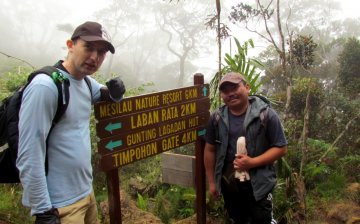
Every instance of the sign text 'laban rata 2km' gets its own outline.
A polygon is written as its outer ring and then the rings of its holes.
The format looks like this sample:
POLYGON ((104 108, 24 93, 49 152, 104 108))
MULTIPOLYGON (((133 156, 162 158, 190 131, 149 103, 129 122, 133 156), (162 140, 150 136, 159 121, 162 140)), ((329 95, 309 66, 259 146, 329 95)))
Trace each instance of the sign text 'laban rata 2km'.
POLYGON ((104 171, 108 171, 128 164, 196 141, 197 138, 205 133, 204 127, 209 117, 210 102, 208 97, 209 93, 208 89, 209 85, 205 84, 171 90, 133 97, 126 98, 122 101, 117 103, 106 102, 102 102, 95 105, 95 116, 98 121, 96 126, 97 134, 100 139, 98 143, 98 151, 101 155, 100 165, 100 169, 104 171))

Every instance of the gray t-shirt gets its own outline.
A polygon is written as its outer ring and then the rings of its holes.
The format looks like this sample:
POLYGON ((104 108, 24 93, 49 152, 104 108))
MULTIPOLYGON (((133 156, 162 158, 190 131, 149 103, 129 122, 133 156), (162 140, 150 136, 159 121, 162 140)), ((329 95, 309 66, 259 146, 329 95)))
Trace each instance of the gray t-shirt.
POLYGON ((244 136, 245 136, 244 124, 245 116, 246 113, 242 113, 244 114, 238 116, 234 115, 229 111, 229 141, 226 158, 226 162, 230 162, 232 163, 235 158, 235 156, 237 149, 237 141, 239 137, 244 136))

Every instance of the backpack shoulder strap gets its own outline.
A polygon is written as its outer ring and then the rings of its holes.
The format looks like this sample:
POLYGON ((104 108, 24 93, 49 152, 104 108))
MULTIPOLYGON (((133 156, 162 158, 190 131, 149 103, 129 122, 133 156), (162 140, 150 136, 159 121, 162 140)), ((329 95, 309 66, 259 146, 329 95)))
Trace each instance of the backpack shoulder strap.
POLYGON ((256 97, 261 99, 261 100, 267 104, 266 108, 264 108, 261 112, 260 110, 259 118, 260 116, 260 121, 262 126, 266 127, 267 122, 268 112, 269 108, 271 108, 271 103, 268 98, 264 97, 266 96, 258 95, 251 95, 252 97, 256 97))
POLYGON ((216 109, 215 110, 212 115, 213 117, 212 119, 213 125, 215 128, 215 139, 216 137, 215 141, 216 143, 221 144, 220 138, 219 127, 219 122, 221 118, 221 110, 223 110, 223 106, 220 107, 216 109))
POLYGON ((268 112, 269 107, 266 108, 260 112, 260 119, 262 126, 266 127, 267 122, 268 112))
POLYGON ((56 113, 53 119, 52 126, 54 126, 60 119, 65 112, 68 106, 70 97, 69 90, 70 83, 68 79, 61 74, 58 70, 58 69, 53 66, 46 66, 33 72, 29 75, 27 84, 24 88, 29 84, 36 75, 41 74, 45 74, 52 78, 58 90, 58 105, 56 113))
POLYGON ((85 76, 84 79, 89 89, 91 97, 91 101, 93 104, 93 100, 92 87, 90 79, 89 80, 88 76, 85 76))

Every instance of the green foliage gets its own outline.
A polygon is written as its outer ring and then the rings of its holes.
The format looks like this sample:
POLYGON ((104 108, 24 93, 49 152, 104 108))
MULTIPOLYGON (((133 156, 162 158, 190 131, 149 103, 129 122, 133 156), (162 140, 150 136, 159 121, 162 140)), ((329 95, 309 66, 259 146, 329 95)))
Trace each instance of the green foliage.
POLYGON ((165 192, 161 189, 160 189, 157 194, 155 198, 155 207, 154 205, 153 213, 160 218, 163 223, 166 224, 170 223, 170 215, 168 210, 167 210, 169 203, 165 198, 164 193, 165 192))
POLYGON ((157 156, 150 157, 127 165, 119 169, 120 181, 122 185, 124 190, 128 190, 129 192, 129 182, 132 177, 139 177, 141 178, 143 183, 147 185, 151 185, 155 187, 156 188, 158 188, 160 184, 161 166, 161 159, 160 155, 155 155, 157 156))
POLYGON ((292 220, 293 216, 293 210, 294 206, 296 203, 296 199, 288 194, 288 190, 287 185, 288 181, 285 179, 279 178, 273 194, 274 198, 274 205, 273 213, 274 211, 274 216, 278 222, 282 221, 286 221, 286 223, 291 223, 290 221, 292 220))
MULTIPOLYGON (((324 153, 325 152, 332 148, 331 144, 328 143, 322 140, 312 139, 313 138, 308 138, 307 141, 307 146, 308 148, 306 158, 307 156, 307 161, 311 162, 314 161, 318 161, 324 153)), ((336 155, 334 151, 328 153, 324 161, 331 165, 332 161, 334 161, 335 160, 337 155, 336 155)))
POLYGON ((156 201, 154 209, 154 213, 165 223, 169 223, 170 218, 181 219, 186 218, 194 214, 194 205, 196 196, 195 195, 194 189, 190 188, 185 188, 177 186, 169 186, 171 187, 165 190, 160 190, 156 196, 156 201))
POLYGON ((301 120, 293 118, 288 118, 284 124, 284 131, 289 141, 291 142, 295 140, 295 141, 300 137, 302 129, 303 124, 301 120))
POLYGON ((248 4, 242 3, 240 3, 232 7, 232 11, 230 13, 230 22, 231 20, 234 24, 237 22, 242 23, 240 22, 244 22, 246 23, 253 19, 255 19, 258 17, 263 17, 268 19, 273 15, 274 11, 275 10, 268 7, 263 7, 260 9, 255 8, 248 4))
POLYGON ((179 205, 178 211, 179 217, 182 218, 186 218, 194 214, 195 211, 194 208, 196 197, 195 193, 192 189, 191 191, 185 192, 182 196, 181 202, 185 205, 184 207, 180 206, 179 205))
POLYGON ((219 199, 214 199, 208 194, 207 193, 206 204, 206 209, 207 213, 210 217, 214 217, 223 219, 223 223, 231 223, 228 217, 225 213, 224 208, 224 202, 222 197, 219 199))
POLYGON ((344 156, 353 154, 360 146, 359 136, 358 134, 360 131, 360 119, 358 118, 352 121, 348 127, 346 127, 349 121, 355 118, 359 114, 360 101, 354 100, 350 100, 341 92, 335 89, 325 95, 322 109, 317 116, 316 121, 316 125, 312 137, 318 139, 322 139, 328 142, 332 142, 339 137, 339 134, 345 130, 345 134, 339 139, 336 145, 339 149, 339 156, 344 156))
POLYGON ((6 221, 10 223, 25 223, 23 224, 29 223, 27 224, 33 223, 33 219, 30 215, 30 211, 29 209, 24 207, 21 202, 22 193, 22 189, 20 185, 18 184, 0 184, 0 223, 2 221, 1 220, 6 221))
POLYGON ((277 174, 279 178, 285 178, 285 179, 291 176, 292 168, 288 162, 285 157, 283 157, 277 161, 276 166, 277 170, 277 174))
POLYGON ((314 188, 316 184, 317 183, 325 181, 329 176, 331 172, 331 169, 327 165, 323 163, 319 163, 311 162, 312 163, 306 165, 304 169, 304 175, 306 184, 308 189, 314 188))
POLYGON ((293 42, 290 46, 288 60, 290 64, 295 65, 300 65, 303 69, 308 69, 313 65, 314 61, 314 52, 317 46, 317 45, 313 40, 312 36, 309 36, 297 35, 296 39, 293 42))
POLYGON ((325 199, 332 199, 330 200, 338 199, 342 198, 345 186, 346 186, 346 178, 344 175, 337 172, 331 172, 328 174, 328 178, 325 179, 320 182, 317 183, 315 190, 318 194, 325 199))
POLYGON ((194 214, 194 208, 192 207, 186 207, 184 208, 179 208, 179 217, 181 218, 185 218, 189 217, 194 214))
POLYGON ((247 58, 248 50, 249 45, 254 49, 254 42, 250 39, 243 44, 245 45, 241 45, 239 41, 235 38, 234 38, 238 51, 239 52, 232 57, 230 54, 226 53, 224 59, 227 65, 224 66, 223 70, 223 74, 230 72, 238 72, 244 75, 247 82, 251 88, 249 94, 256 94, 259 90, 261 86, 260 76, 260 72, 256 72, 256 69, 263 66, 260 62, 254 59, 247 58))
POLYGON ((343 52, 339 56, 338 60, 340 64, 339 81, 339 85, 344 93, 345 92, 348 97, 352 98, 357 97, 360 92, 360 66, 359 62, 360 60, 360 42, 357 38, 353 37, 348 39, 344 47, 343 52))
POLYGON ((360 155, 358 152, 357 154, 344 156, 344 157, 339 159, 339 168, 346 177, 349 177, 349 181, 354 182, 360 182, 360 165, 359 167, 360 161, 360 155))
MULTIPOLYGON (((287 168, 292 170, 292 172, 298 173, 300 169, 300 163, 303 158, 304 164, 303 173, 305 184, 308 190, 313 189, 317 183, 322 181, 328 177, 328 174, 334 170, 336 166, 335 163, 337 157, 334 151, 332 151, 320 162, 319 160, 324 153, 331 147, 331 145, 321 140, 314 139, 308 138, 307 142, 307 146, 305 154, 303 155, 301 150, 298 150, 297 145, 292 144, 288 146, 289 150, 285 161, 279 161, 280 164, 284 162, 287 168)), ((286 175, 280 175, 280 177, 289 177, 289 170, 286 175)), ((281 169, 278 170, 281 171, 281 169)))
POLYGON ((237 47, 237 53, 232 56, 226 52, 224 59, 226 63, 221 71, 221 74, 217 73, 215 75, 210 82, 211 96, 211 103, 214 108, 218 107, 220 104, 218 96, 219 94, 218 88, 222 75, 223 75, 229 72, 238 72, 242 74, 246 80, 250 87, 250 94, 259 94, 260 89, 262 85, 260 78, 260 72, 257 72, 257 69, 264 66, 258 61, 254 59, 248 58, 248 51, 249 47, 254 48, 254 42, 250 39, 241 45, 239 41, 234 37, 235 42, 237 47))
POLYGON ((194 210, 193 211, 195 199, 195 194, 194 189, 190 188, 185 188, 174 186, 173 186, 167 191, 166 195, 167 199, 171 202, 171 206, 170 210, 174 217, 177 218, 187 218, 186 214, 189 216, 193 214, 194 210), (188 212, 192 210, 192 214, 188 212), (184 211, 188 211, 185 214, 184 211))
MULTIPOLYGON (((315 138, 322 139, 329 142, 334 141, 338 136, 340 132, 344 130, 345 126, 349 120, 356 116, 359 111, 360 104, 360 100, 354 99, 350 100, 341 92, 335 89, 325 94, 324 102, 322 104, 325 106, 321 112, 321 116, 317 116, 316 127, 317 130, 315 138)), ((360 130, 360 119, 356 119, 351 126, 351 132, 347 131, 344 139, 340 139, 339 145, 342 150, 344 150, 344 154, 348 153, 344 149, 349 150, 349 154, 357 150, 360 142, 356 140, 359 135, 357 134, 360 130)))
POLYGON ((17 89, 25 84, 28 76, 31 72, 30 68, 24 67, 19 67, 16 69, 14 69, 0 76, 0 100, 1 100, 8 96, 17 89))
POLYGON ((137 193, 137 206, 141 209, 145 211, 147 210, 148 204, 147 199, 142 196, 141 194, 137 193))
POLYGON ((316 115, 319 111, 321 105, 324 99, 324 92, 323 87, 319 80, 314 78, 295 78, 294 81, 294 85, 292 89, 292 95, 290 107, 290 113, 298 119, 303 119, 305 106, 306 102, 306 98, 309 91, 310 97, 310 111, 311 117, 311 121, 313 121, 317 118, 316 115))

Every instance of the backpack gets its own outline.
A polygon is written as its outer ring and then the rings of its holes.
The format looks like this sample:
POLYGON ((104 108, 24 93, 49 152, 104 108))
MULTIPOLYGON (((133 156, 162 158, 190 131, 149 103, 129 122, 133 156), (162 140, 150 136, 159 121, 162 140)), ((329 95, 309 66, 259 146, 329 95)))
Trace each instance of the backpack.
MULTIPOLYGON (((47 66, 31 73, 28 78, 27 82, 24 87, 20 88, 12 95, 4 99, 0 107, 0 147, 5 145, 7 142, 7 148, 0 152, 0 183, 18 183, 20 182, 18 169, 16 167, 16 161, 18 149, 18 144, 19 132, 18 128, 19 116, 19 112, 23 93, 25 89, 31 82, 36 75, 41 74, 45 74, 51 77, 57 87, 58 93, 58 105, 56 113, 53 119, 52 124, 47 139, 56 124, 65 112, 67 108, 70 99, 69 90, 70 83, 68 79, 61 74, 55 66, 47 66)), ((91 84, 89 79, 85 76, 85 80, 91 93, 91 84)), ((47 174, 47 155, 46 153, 45 168, 47 174)))

